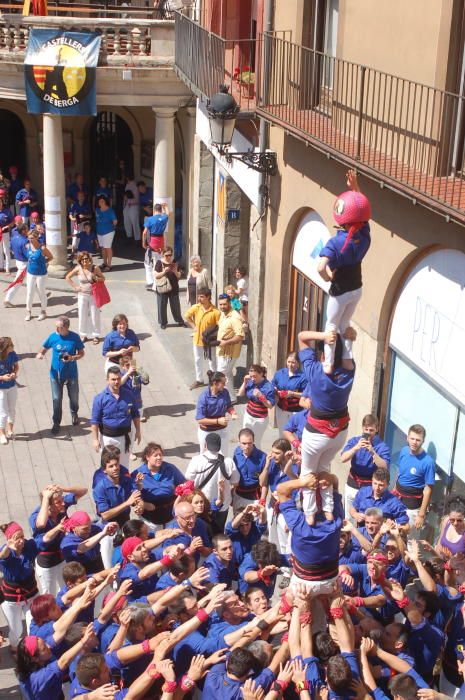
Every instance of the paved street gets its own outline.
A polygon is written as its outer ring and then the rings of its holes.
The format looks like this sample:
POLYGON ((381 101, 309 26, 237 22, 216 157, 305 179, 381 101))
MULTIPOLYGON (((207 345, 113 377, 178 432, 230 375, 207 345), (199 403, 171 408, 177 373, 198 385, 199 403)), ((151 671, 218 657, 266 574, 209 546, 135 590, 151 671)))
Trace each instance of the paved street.
MULTIPOLYGON (((49 280, 49 287, 52 291, 48 309, 49 319, 44 322, 24 322, 25 286, 16 296, 17 309, 1 309, 1 335, 10 335, 21 358, 15 440, 0 450, 0 522, 6 522, 14 518, 27 528, 27 516, 39 502, 38 493, 45 484, 55 482, 65 485, 78 484, 90 485, 93 472, 98 464, 98 455, 92 450, 88 420, 93 398, 105 386, 104 363, 101 353, 102 345, 86 344, 86 354, 79 364, 81 425, 72 427, 66 395, 62 431, 56 439, 50 434, 51 420, 51 394, 48 375, 50 352, 43 361, 36 360, 35 355, 47 335, 54 330, 54 319, 65 312, 72 320, 77 318, 76 296, 63 280, 49 280)), ((198 451, 194 417, 195 401, 200 391, 191 392, 187 386, 193 381, 193 367, 190 331, 173 326, 164 331, 157 329, 155 294, 146 291, 143 267, 140 262, 116 257, 112 272, 106 276, 112 300, 102 311, 102 333, 108 333, 114 313, 124 312, 129 318, 131 327, 141 339, 141 351, 136 359, 150 374, 150 384, 143 389, 143 398, 149 420, 142 426, 143 444, 152 439, 162 444, 167 459, 184 470, 190 457, 198 451)), ((10 655, 6 649, 0 652, 0 699, 20 696, 13 690, 16 686, 10 655)), ((80 501, 80 507, 94 514, 93 501, 88 496, 80 501)), ((269 429, 265 444, 267 448, 277 436, 277 431, 269 429)), ((4 289, 7 279, 3 276, 0 283, 4 289)), ((240 418, 237 422, 238 430, 241 424, 240 418)), ((127 254, 132 248, 122 250, 127 254)))

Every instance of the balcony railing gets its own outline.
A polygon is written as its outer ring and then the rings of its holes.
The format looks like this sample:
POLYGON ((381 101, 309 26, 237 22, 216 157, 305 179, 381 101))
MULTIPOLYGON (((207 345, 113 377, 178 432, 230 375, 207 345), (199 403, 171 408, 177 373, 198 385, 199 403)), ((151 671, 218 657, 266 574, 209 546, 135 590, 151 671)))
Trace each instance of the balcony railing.
POLYGON ((217 92, 221 84, 226 84, 243 111, 254 112, 256 104, 256 86, 260 64, 260 41, 251 39, 235 40, 226 39, 208 31, 184 15, 176 13, 175 26, 175 69, 180 78, 186 83, 197 96, 207 99, 217 92))
POLYGON ((463 97, 364 66, 325 55, 277 37, 267 37, 268 68, 261 72, 258 114, 334 154, 343 156, 346 162, 365 169, 428 204, 433 202, 450 215, 465 223, 465 184, 461 175, 464 168, 465 106, 463 97))
POLYGON ((29 32, 32 27, 56 27, 77 31, 95 31, 101 35, 101 48, 99 58, 99 66, 123 65, 172 67, 174 60, 174 22, 130 16, 125 17, 126 12, 119 8, 118 15, 99 17, 77 16, 80 6, 73 6, 73 10, 65 16, 27 17, 17 14, 5 14, 0 16, 0 59, 1 63, 22 62, 28 41, 29 32))
POLYGON ((364 66, 332 57, 293 43, 278 33, 261 35, 256 41, 243 42, 224 39, 207 31, 184 16, 175 14, 176 38, 175 70, 197 95, 205 98, 215 93, 220 83, 227 84, 243 110, 256 112, 258 116, 278 125, 347 165, 355 166, 373 178, 460 223, 465 225, 465 97, 454 94, 364 66), (252 65, 256 78, 252 91, 244 98, 234 74, 246 65, 252 65))

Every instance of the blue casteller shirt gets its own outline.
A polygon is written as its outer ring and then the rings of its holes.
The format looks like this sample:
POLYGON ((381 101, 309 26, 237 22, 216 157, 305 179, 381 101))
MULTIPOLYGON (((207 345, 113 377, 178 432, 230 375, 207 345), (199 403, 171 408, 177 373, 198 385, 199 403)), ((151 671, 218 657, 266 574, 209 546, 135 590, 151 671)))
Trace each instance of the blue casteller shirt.
MULTIPOLYGON (((4 360, 0 359, 0 376, 12 373, 14 370, 15 364, 19 362, 19 358, 15 351, 10 351, 4 360)), ((0 389, 8 389, 16 385, 16 379, 8 380, 0 381, 0 389)))
POLYGON ((227 588, 231 588, 232 582, 237 578, 236 573, 236 563, 233 557, 232 561, 227 564, 223 563, 213 551, 204 561, 202 565, 208 569, 209 573, 209 577, 206 582, 215 584, 218 583, 223 583, 227 584, 227 588))
POLYGON ((11 250, 16 261, 21 262, 28 262, 28 249, 29 243, 27 237, 19 233, 18 233, 11 238, 10 245, 11 250))
POLYGON ((33 202, 37 202, 37 193, 33 190, 29 190, 22 188, 17 192, 15 200, 19 207, 19 215, 23 217, 29 217, 31 212, 31 208, 30 204, 24 204, 23 201, 28 199, 33 202))
POLYGON ((369 508, 376 507, 382 510, 384 518, 395 520, 400 525, 408 523, 408 518, 405 505, 398 498, 387 489, 384 491, 379 499, 374 498, 372 486, 365 486, 360 488, 353 502, 353 507, 359 512, 363 513, 369 508))
POLYGON ((114 231, 115 227, 113 221, 118 220, 114 211, 111 207, 104 211, 98 207, 97 207, 95 211, 96 221, 96 230, 98 235, 104 235, 114 231))
POLYGON ((13 222, 13 216, 10 210, 11 209, 4 209, 0 211, 0 232, 3 227, 7 226, 13 222))
MULTIPOLYGON (((192 530, 192 534, 183 533, 179 535, 170 538, 164 541, 163 546, 155 549, 157 558, 161 558, 163 555, 163 550, 170 545, 184 544, 187 548, 191 543, 193 538, 198 536, 201 537, 202 541, 204 547, 211 548, 212 545, 209 537, 207 525, 205 523, 201 518, 197 517, 195 524, 192 530)), ((165 529, 178 529, 181 527, 175 518, 165 525, 165 529)), ((196 553, 196 562, 198 559, 200 554, 196 553)))
POLYGON ((139 411, 135 405, 134 398, 132 391, 124 386, 120 387, 118 397, 114 396, 108 387, 94 398, 92 409, 91 424, 96 425, 103 424, 113 429, 130 427, 132 419, 139 417, 139 411))
POLYGON ((62 382, 73 379, 77 379, 78 375, 77 360, 65 362, 61 360, 63 353, 74 356, 85 347, 79 335, 70 330, 66 335, 63 336, 56 332, 52 333, 44 342, 43 347, 47 349, 52 349, 52 358, 50 370, 50 376, 57 381, 62 382))
MULTIPOLYGON (((277 576, 277 572, 270 577, 270 585, 260 580, 249 584, 244 578, 245 574, 252 571, 257 571, 259 567, 251 552, 245 555, 245 556, 239 568, 239 591, 242 595, 246 593, 247 589, 251 587, 258 588, 263 591, 268 600, 271 600, 274 592, 277 576)), ((285 556, 281 555, 281 560, 280 565, 287 567, 289 566, 289 562, 285 556)))
POLYGON ((258 389, 273 406, 276 404, 276 397, 275 388, 273 384, 265 378, 260 383, 256 384, 252 380, 248 380, 245 387, 245 394, 249 403, 258 405, 262 409, 264 408, 268 409, 259 399, 255 397, 253 392, 258 389))
POLYGON ((422 676, 427 676, 431 675, 445 639, 444 633, 425 619, 418 625, 414 626, 407 622, 410 629, 408 640, 408 647, 415 661, 415 670, 422 676))
POLYGON ((259 484, 259 477, 266 463, 266 454, 255 446, 248 458, 244 455, 240 446, 237 446, 234 452, 233 459, 240 476, 240 480, 236 488, 236 493, 240 496, 244 494, 249 495, 252 501, 255 497, 255 493, 251 493, 253 488, 258 488, 259 484))
MULTIPOLYGON (((0 570, 6 583, 20 583, 26 581, 34 575, 35 569, 34 570, 35 560, 38 550, 34 539, 27 539, 25 542, 22 552, 18 554, 10 550, 10 552, 6 558, 0 559, 0 570)), ((6 546, 5 544, 0 551, 2 551, 6 546)))
MULTIPOLYGON (((156 590, 156 586, 158 579, 158 574, 156 573, 144 579, 140 579, 139 575, 140 569, 133 562, 129 562, 120 569, 118 576, 119 582, 129 579, 132 583, 132 591, 127 595, 128 601, 135 601, 152 593, 156 590)), ((150 551, 150 557, 148 561, 144 563, 142 568, 157 561, 157 559, 150 551)))
POLYGON ((62 687, 63 677, 57 661, 51 661, 49 664, 31 673, 28 679, 20 682, 21 691, 27 700, 51 700, 51 698, 60 698, 62 695, 62 687))
MULTIPOLYGON (((243 681, 233 679, 228 676, 225 663, 220 663, 211 667, 206 677, 202 698, 206 700, 215 697, 224 700, 242 700, 243 696, 242 693, 243 681)), ((256 686, 263 688, 267 692, 272 682, 276 679, 274 674, 270 669, 266 668, 258 674, 252 676, 256 686)))
POLYGON ((400 486, 422 489, 425 485, 434 486, 435 482, 435 463, 431 456, 424 450, 418 455, 411 454, 410 450, 408 446, 404 446, 400 451, 397 462, 398 466, 398 482, 400 486))
POLYGON ((228 522, 225 527, 225 532, 231 539, 233 544, 234 558, 239 567, 244 558, 251 550, 253 545, 260 540, 267 529, 267 524, 260 524, 254 521, 251 525, 251 528, 248 535, 242 535, 239 529, 233 528, 231 522, 228 522))
POLYGON ((355 265, 361 262, 369 249, 371 241, 369 224, 365 224, 362 228, 353 235, 350 241, 346 244, 348 233, 345 229, 338 229, 335 236, 332 236, 321 250, 318 257, 328 257, 328 265, 332 271, 344 267, 355 265))
POLYGON ((305 427, 309 413, 309 409, 304 409, 300 411, 292 414, 282 430, 290 432, 295 435, 298 440, 302 440, 303 431, 305 427))
POLYGON ((154 504, 164 502, 170 497, 174 496, 174 491, 175 487, 185 482, 185 477, 175 465, 167 462, 163 462, 158 472, 151 472, 146 463, 141 465, 130 474, 133 481, 133 486, 141 491, 142 500, 154 504), (144 478, 141 486, 136 480, 137 474, 143 474, 144 478))
POLYGON ((162 236, 164 233, 168 222, 169 216, 165 214, 156 214, 145 218, 144 224, 147 229, 149 233, 150 237, 158 236, 162 236))
POLYGON ((37 276, 45 276, 47 273, 47 262, 45 257, 40 247, 36 249, 28 247, 26 250, 27 260, 27 273, 37 276))
POLYGON ((95 232, 86 233, 85 231, 82 231, 77 234, 78 241, 77 252, 86 252, 91 253, 95 252, 97 239, 95 232))
POLYGON ((141 347, 137 336, 132 329, 127 328, 123 337, 118 330, 113 330, 105 336, 102 349, 102 355, 105 356, 108 351, 117 351, 134 346, 141 347))
POLYGON ((280 503, 280 510, 291 533, 291 551, 300 563, 309 565, 330 563, 339 560, 339 548, 340 532, 344 516, 341 496, 338 492, 334 492, 334 521, 320 521, 314 526, 309 525, 303 512, 297 509, 295 502, 290 500, 280 503))
MULTIPOLYGON (((363 479, 370 480, 376 468, 372 455, 366 448, 361 448, 355 452, 351 459, 351 473, 363 479)), ((391 457, 390 448, 380 439, 378 435, 375 435, 372 440, 372 446, 377 455, 386 461, 389 468, 391 457)), ((352 449, 360 440, 361 436, 355 436, 348 441, 342 450, 342 454, 352 449)))
MULTIPOLYGON (((87 569, 89 565, 93 564, 96 560, 100 559, 100 543, 98 543, 92 548, 80 553, 77 550, 78 546, 84 541, 81 537, 71 532, 65 534, 61 542, 60 547, 66 562, 77 561, 83 565, 87 569)), ((90 533, 86 539, 88 539, 98 534, 102 529, 99 525, 92 523, 90 533)))
POLYGON ((303 372, 298 371, 290 377, 289 371, 286 367, 277 371, 274 375, 271 381, 274 386, 277 390, 287 390, 301 392, 306 388, 307 381, 303 372))
MULTIPOLYGON (((97 513, 100 515, 126 501, 134 490, 133 483, 130 477, 120 474, 119 484, 115 484, 105 473, 103 477, 98 483, 92 491, 97 513)), ((118 519, 130 516, 130 506, 118 514, 118 519)))
POLYGON ((346 410, 355 375, 355 370, 348 370, 339 368, 329 376, 324 373, 322 364, 317 358, 315 350, 308 348, 299 352, 299 358, 302 364, 306 378, 310 386, 308 387, 312 400, 313 407, 318 410, 326 414, 337 413, 346 410))
POLYGON ((196 420, 200 420, 204 418, 213 418, 224 417, 232 405, 231 398, 228 389, 223 389, 216 395, 212 394, 209 387, 200 394, 197 403, 197 408, 195 418, 196 420))

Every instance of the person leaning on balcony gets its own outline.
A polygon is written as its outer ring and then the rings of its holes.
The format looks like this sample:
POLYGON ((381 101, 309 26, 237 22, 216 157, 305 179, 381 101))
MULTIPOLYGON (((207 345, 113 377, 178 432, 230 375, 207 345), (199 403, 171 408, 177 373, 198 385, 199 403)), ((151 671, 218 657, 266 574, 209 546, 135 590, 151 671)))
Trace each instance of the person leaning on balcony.
POLYGON ((199 289, 198 294, 198 303, 194 303, 185 313, 185 318, 190 327, 194 329, 193 340, 193 351, 196 377, 194 382, 190 387, 191 390, 205 385, 203 374, 203 369, 204 359, 208 362, 209 371, 214 372, 216 367, 216 355, 212 353, 211 348, 204 345, 203 337, 203 333, 209 329, 217 326, 221 313, 211 302, 211 291, 208 289, 199 289), (206 350, 209 354, 207 357, 206 350))
POLYGON ((238 312, 233 310, 231 304, 231 300, 227 294, 220 294, 218 298, 218 304, 221 315, 218 324, 218 332, 217 339, 220 343, 217 347, 217 370, 224 373, 227 378, 229 384, 228 389, 234 400, 233 379, 233 371, 236 363, 240 355, 242 344, 244 340, 244 332, 241 318, 238 312))

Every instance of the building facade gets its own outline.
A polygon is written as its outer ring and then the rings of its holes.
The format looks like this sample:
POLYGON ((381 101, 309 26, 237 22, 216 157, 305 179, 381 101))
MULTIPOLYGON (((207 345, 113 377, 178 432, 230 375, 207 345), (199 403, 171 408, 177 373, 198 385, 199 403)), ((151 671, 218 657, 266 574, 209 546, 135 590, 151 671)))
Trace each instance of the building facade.
MULTIPOLYGON (((324 328, 327 287, 316 272, 314 253, 333 232, 332 208, 336 196, 346 189, 345 174, 349 167, 357 168, 361 187, 372 203, 371 247, 363 263, 363 295, 352 321, 359 335, 354 346, 358 372, 351 398, 351 433, 358 433, 362 416, 370 411, 380 416, 382 433, 392 447, 394 465, 410 424, 423 423, 427 432, 425 447, 434 457, 439 470, 429 520, 434 527, 442 513, 444 498, 450 491, 465 493, 465 376, 459 360, 465 331, 465 184, 463 180, 465 59, 464 54, 464 2, 451 0, 377 3, 376 7, 368 0, 278 0, 247 5, 249 21, 217 22, 214 33, 209 23, 187 28, 179 17, 178 36, 195 33, 198 57, 209 41, 213 65, 207 74, 189 72, 183 55, 176 55, 176 70, 198 97, 196 139, 199 153, 209 152, 213 171, 231 179, 249 201, 248 254, 252 355, 273 371, 285 363, 286 353, 296 347, 296 334, 304 328, 324 328), (206 100, 225 81, 242 108, 230 150, 270 149, 278 156, 278 174, 272 177, 255 179, 242 163, 227 164, 209 142, 204 117, 206 100), (242 84, 246 58, 254 76, 253 89, 242 84), (244 49, 245 39, 255 43, 254 51, 244 49), (249 26, 246 37, 239 30, 249 26)), ((201 245, 205 229, 210 230, 215 251, 227 250, 228 229, 219 230, 204 217, 200 227, 195 219, 193 247, 201 245)), ((226 1, 220 4, 226 18, 231 9, 226 1)), ((197 157, 195 181, 203 174, 197 157)))

